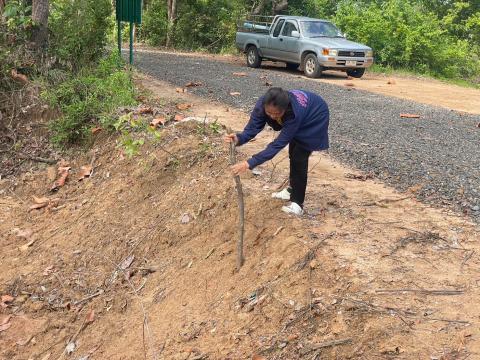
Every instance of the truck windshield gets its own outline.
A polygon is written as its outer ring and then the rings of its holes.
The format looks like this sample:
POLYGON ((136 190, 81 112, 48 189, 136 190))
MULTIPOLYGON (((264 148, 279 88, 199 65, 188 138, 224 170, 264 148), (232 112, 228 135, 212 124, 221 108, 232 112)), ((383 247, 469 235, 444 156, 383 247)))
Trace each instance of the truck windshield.
POLYGON ((342 33, 336 26, 329 22, 323 21, 301 21, 300 24, 304 36, 309 38, 320 37, 343 37, 342 33))

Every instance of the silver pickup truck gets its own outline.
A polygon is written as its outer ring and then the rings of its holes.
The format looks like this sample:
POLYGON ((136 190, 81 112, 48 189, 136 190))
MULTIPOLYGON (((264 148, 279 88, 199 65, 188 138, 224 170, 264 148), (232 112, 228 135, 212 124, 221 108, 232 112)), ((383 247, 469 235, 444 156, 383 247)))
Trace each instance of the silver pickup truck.
POLYGON ((287 68, 294 69, 301 68, 308 77, 315 78, 320 77, 323 71, 329 69, 344 71, 350 76, 358 78, 362 77, 366 69, 373 64, 373 52, 370 47, 347 40, 344 34, 332 23, 326 20, 292 16, 276 16, 274 17, 252 17, 252 19, 240 22, 236 36, 236 45, 238 49, 246 54, 247 66, 256 68, 260 67, 262 60, 269 60, 286 62, 287 68))

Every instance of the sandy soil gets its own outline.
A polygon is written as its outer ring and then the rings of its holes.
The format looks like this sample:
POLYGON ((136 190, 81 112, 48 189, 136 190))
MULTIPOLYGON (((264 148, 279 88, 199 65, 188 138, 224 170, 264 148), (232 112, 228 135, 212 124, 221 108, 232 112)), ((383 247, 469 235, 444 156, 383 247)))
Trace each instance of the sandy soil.
MULTIPOLYGON (((72 179, 54 195, 48 193, 55 167, 0 182, 0 241, 1 251, 0 294, 13 296, 0 309, 0 323, 11 324, 0 333, 0 356, 4 359, 65 359, 63 352, 69 340, 76 343, 73 358, 106 359, 312 359, 474 359, 480 356, 479 299, 479 230, 467 218, 416 202, 409 193, 399 193, 374 180, 365 179, 323 154, 312 155, 305 216, 298 220, 280 212, 281 201, 272 200, 269 194, 283 183, 289 170, 285 151, 259 169, 261 174, 243 176, 246 200, 246 263, 239 272, 234 272, 237 213, 234 183, 226 171, 228 154, 221 143, 220 134, 205 133, 203 125, 192 122, 165 128, 160 144, 148 143, 137 158, 128 159, 117 147, 113 138, 101 134, 91 152, 71 161, 74 176, 96 153, 94 176, 81 182, 72 179), (27 211, 33 195, 58 198, 58 205, 51 210, 27 211), (32 238, 36 241, 23 251, 19 248, 32 238), (16 229, 33 231, 22 237, 16 229)), ((185 93, 179 94, 171 86, 144 76, 141 82, 163 103, 192 103, 188 115, 197 115, 239 130, 248 119, 248 115, 185 93)), ((274 137, 266 130, 256 141, 242 148, 241 158, 256 152, 274 137)))
MULTIPOLYGON (((333 71, 327 71, 322 78, 309 80, 329 83, 341 86, 345 86, 346 83, 353 83, 356 88, 376 93, 414 101, 421 103, 442 107, 462 112, 476 114, 480 114, 480 89, 463 87, 443 82, 438 80, 419 77, 395 75, 386 75, 367 72, 365 76, 360 79, 347 80, 347 75, 341 72, 333 71)), ((200 53, 191 53, 177 52, 175 53, 196 57, 204 57, 236 64, 241 67, 246 66, 244 58, 240 56, 228 55, 219 55, 200 53)), ((282 63, 275 64, 271 62, 265 62, 263 66, 275 70, 279 68, 286 73, 294 75, 299 75, 303 73, 297 71, 287 71, 282 63)), ((160 50, 143 45, 138 47, 136 51, 143 52, 149 51, 155 52, 160 50)))

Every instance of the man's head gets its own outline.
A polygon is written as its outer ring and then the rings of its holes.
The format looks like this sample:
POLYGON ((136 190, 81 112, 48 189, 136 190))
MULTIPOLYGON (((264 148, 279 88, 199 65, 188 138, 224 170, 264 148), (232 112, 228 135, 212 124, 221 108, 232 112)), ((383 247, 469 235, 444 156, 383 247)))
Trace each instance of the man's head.
POLYGON ((290 101, 288 92, 278 87, 273 87, 268 90, 264 97, 263 102, 265 113, 271 118, 278 121, 281 121, 283 116, 288 108, 290 101))

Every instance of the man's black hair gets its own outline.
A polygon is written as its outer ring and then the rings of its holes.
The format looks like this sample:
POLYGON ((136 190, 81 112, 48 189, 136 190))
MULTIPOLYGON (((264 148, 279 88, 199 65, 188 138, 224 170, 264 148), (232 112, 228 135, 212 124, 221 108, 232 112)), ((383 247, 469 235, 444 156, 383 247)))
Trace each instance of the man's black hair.
POLYGON ((289 95, 287 91, 279 87, 271 87, 266 93, 263 100, 263 106, 268 105, 273 106, 281 110, 287 110, 290 103, 289 95))

